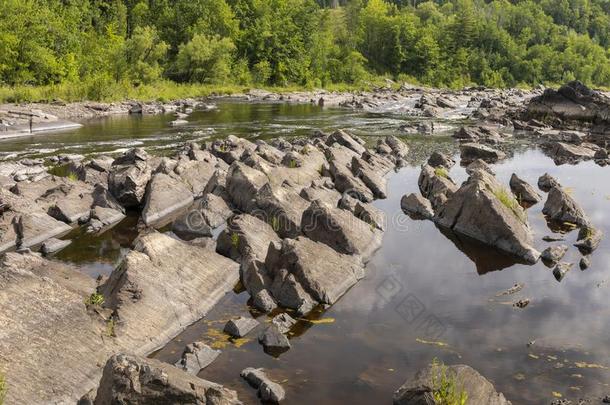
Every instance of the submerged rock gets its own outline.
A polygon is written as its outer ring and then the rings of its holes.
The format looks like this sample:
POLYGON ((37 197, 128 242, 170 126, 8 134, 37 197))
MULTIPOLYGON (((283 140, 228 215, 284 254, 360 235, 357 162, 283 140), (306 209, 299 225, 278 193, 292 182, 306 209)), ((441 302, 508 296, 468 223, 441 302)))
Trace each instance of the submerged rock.
POLYGON ((553 274, 557 281, 562 281, 565 276, 569 270, 571 270, 573 263, 568 263, 562 262, 557 264, 553 270, 553 274))
POLYGON ((276 325, 281 333, 287 333, 297 322, 296 320, 286 313, 281 314, 277 315, 272 319, 272 324, 276 325))
POLYGON ((433 364, 419 371, 413 379, 407 382, 394 393, 393 402, 394 405, 443 405, 435 400, 434 392, 440 389, 441 376, 444 371, 445 377, 455 381, 456 390, 460 390, 454 394, 459 395, 462 391, 467 399, 467 404, 480 405, 511 405, 510 401, 506 400, 502 393, 498 393, 489 381, 475 370, 466 365, 441 366, 433 364))
POLYGON ((118 354, 111 357, 106 364, 94 403, 94 405, 106 405, 122 403, 137 404, 155 403, 160 404, 190 404, 205 405, 210 403, 227 404, 241 404, 235 391, 227 389, 222 386, 196 377, 186 373, 175 367, 155 360, 122 354, 118 354))
POLYGON ((525 212, 513 197, 495 177, 485 172, 479 171, 473 174, 448 200, 437 212, 434 219, 439 225, 450 229, 459 234, 465 235, 481 242, 495 247, 519 258, 529 263, 535 263, 541 254, 533 248, 533 238, 525 212))
POLYGON ((498 161, 506 158, 506 154, 503 152, 484 145, 473 143, 468 143, 460 145, 461 158, 462 164, 468 164, 478 159, 480 159, 488 163, 494 163, 498 161))
POLYGON ((576 247, 584 254, 589 254, 596 250, 600 243, 603 236, 603 233, 598 229, 588 225, 582 227, 579 231, 577 242, 573 245, 576 247))
POLYGON ((599 148, 591 144, 574 145, 561 142, 549 142, 542 145, 543 148, 548 155, 553 159, 555 163, 559 165, 567 163, 575 164, 581 161, 594 159, 596 152, 599 148))
POLYGON ((69 240, 60 240, 55 238, 51 238, 42 243, 41 252, 46 255, 50 255, 59 251, 70 245, 73 242, 69 240))
POLYGON ((248 383, 258 390, 258 394, 262 401, 276 404, 282 401, 285 397, 285 390, 279 385, 268 378, 263 369, 246 368, 240 374, 248 383))

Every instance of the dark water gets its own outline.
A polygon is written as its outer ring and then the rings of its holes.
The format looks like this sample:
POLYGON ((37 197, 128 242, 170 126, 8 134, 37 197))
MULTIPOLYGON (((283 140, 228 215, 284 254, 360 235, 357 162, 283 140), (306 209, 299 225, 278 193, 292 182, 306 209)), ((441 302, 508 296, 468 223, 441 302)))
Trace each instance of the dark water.
MULTIPOLYGON (((262 367, 287 389, 287 404, 361 404, 390 403, 393 391, 420 368, 437 358, 447 364, 468 363, 488 378, 515 404, 544 404, 559 396, 570 399, 595 398, 610 394, 610 241, 606 237, 592 257, 592 267, 584 272, 578 269, 579 252, 571 246, 565 259, 576 264, 561 283, 542 262, 530 267, 515 263, 491 249, 443 233, 428 221, 414 221, 400 212, 400 198, 404 193, 417 192, 418 161, 434 149, 455 150, 454 141, 441 136, 430 139, 414 138, 405 139, 415 153, 413 164, 390 176, 388 198, 374 203, 387 214, 388 221, 382 247, 367 266, 367 277, 351 289, 336 305, 303 318, 291 333, 292 349, 276 358, 264 353, 253 332, 246 340, 230 341, 221 331, 228 318, 249 312, 246 293, 230 293, 206 318, 193 325, 153 357, 174 363, 187 343, 202 340, 222 350, 223 354, 199 375, 237 390, 244 403, 257 403, 254 391, 238 375, 244 367, 262 367), (515 295, 497 295, 517 283, 523 283, 524 289, 515 295), (532 302, 524 309, 514 308, 513 302, 526 297, 532 302)), ((3 154, 46 154, 40 149, 53 148, 78 153, 109 151, 138 144, 164 150, 187 140, 232 134, 250 137, 306 135, 314 129, 350 128, 362 136, 393 133, 404 118, 396 115, 360 113, 309 106, 225 104, 216 112, 195 112, 187 128, 167 128, 169 117, 117 118, 96 121, 77 131, 40 138, 35 145, 25 140, 0 144, 3 154)), ((504 185, 513 172, 533 184, 544 171, 553 175, 571 192, 597 227, 610 234, 610 190, 609 171, 590 162, 572 166, 558 166, 533 146, 514 146, 512 158, 493 168, 504 185)), ((109 272, 128 248, 133 238, 136 218, 132 217, 99 238, 76 232, 73 245, 56 256, 60 259, 83 264, 90 275, 109 272)), ((543 202, 527 211, 539 251, 549 245, 540 238, 551 233, 541 213, 543 202)), ((464 170, 456 166, 450 174, 459 183, 467 178, 464 170)), ((570 247, 577 235, 574 231, 565 236, 570 247)), ((268 316, 258 316, 262 323, 269 322, 268 316)))

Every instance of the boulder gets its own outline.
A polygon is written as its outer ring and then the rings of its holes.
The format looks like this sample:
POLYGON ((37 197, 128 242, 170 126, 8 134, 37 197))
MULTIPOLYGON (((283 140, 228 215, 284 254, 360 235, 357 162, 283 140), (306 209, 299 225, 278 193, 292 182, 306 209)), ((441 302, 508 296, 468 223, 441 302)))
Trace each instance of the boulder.
POLYGON ((328 137, 326 144, 330 146, 334 143, 337 143, 346 147, 361 155, 365 150, 364 146, 354 138, 354 137, 343 130, 337 130, 328 137))
POLYGON ((574 245, 576 247, 584 254, 589 254, 596 250, 600 243, 603 236, 603 232, 589 225, 587 225, 580 228, 578 236, 577 241, 574 245))
POLYGON ((48 210, 48 214, 58 220, 71 224, 75 223, 80 219, 89 215, 89 212, 94 201, 92 195, 91 189, 81 184, 74 182, 74 184, 63 184, 57 187, 48 190, 36 201, 40 204, 42 200, 51 204, 48 210))
POLYGON ((331 247, 340 253, 351 254, 358 254, 365 258, 370 257, 375 250, 380 246, 381 242, 382 233, 378 230, 346 211, 341 209, 332 207, 316 199, 303 213, 301 223, 301 227, 304 234, 311 239, 315 241, 324 243, 331 247))
POLYGON ((559 262, 563 258, 566 253, 568 249, 568 245, 558 245, 552 246, 544 250, 541 254, 541 259, 545 260, 553 264, 559 262))
POLYGON ((521 259, 528 263, 535 263, 541 254, 533 248, 533 238, 525 212, 514 198, 494 176, 482 171, 477 171, 460 187, 436 213, 434 219, 438 225, 452 230, 457 233, 470 237, 483 243, 497 248, 521 259))
POLYGON ((299 314, 303 315, 309 312, 315 305, 315 301, 304 289, 296 279, 295 276, 284 269, 281 269, 276 272, 272 285, 269 289, 277 303, 285 308, 294 309, 299 314))
POLYGON ((468 404, 479 405, 510 405, 510 402, 506 400, 502 393, 498 393, 490 382, 475 370, 467 365, 461 365, 445 366, 433 364, 419 371, 414 378, 408 381, 394 393, 393 402, 394 405, 442 405, 443 403, 437 401, 434 396, 435 391, 439 391, 443 373, 445 379, 449 378, 454 381, 457 389, 456 396, 462 392, 465 394, 468 404))
POLYGON ((312 298, 321 303, 330 304, 335 303, 351 286, 364 277, 364 266, 359 258, 339 253, 325 244, 313 241, 302 236, 295 239, 285 239, 280 243, 270 244, 265 264, 270 274, 278 274, 281 269, 286 269, 312 298))
POLYGON ((92 193, 92 197, 93 201, 92 203, 92 207, 96 207, 109 208, 123 213, 125 212, 124 208, 120 204, 103 184, 95 184, 92 193))
POLYGON ((288 333, 289 331, 297 322, 296 320, 286 313, 281 313, 272 318, 272 324, 276 325, 281 333, 288 333))
POLYGON ((351 169, 353 174, 360 179, 371 191, 375 198, 379 198, 383 199, 386 198, 387 190, 387 182, 380 172, 382 169, 375 168, 363 159, 353 156, 351 163, 351 169))
POLYGON ((580 145, 576 145, 560 142, 547 142, 541 146, 546 153, 546 154, 553 159, 555 163, 559 165, 567 163, 574 164, 584 160, 590 160, 594 158, 596 151, 600 149, 593 144, 584 143, 580 145))
POLYGON ((455 161, 449 156, 441 152, 434 151, 431 155, 428 160, 428 165, 435 167, 443 167, 447 169, 451 168, 455 165, 455 161))
POLYGON ((264 159, 268 161, 269 163, 277 165, 281 164, 284 156, 283 152, 261 140, 257 142, 256 153, 264 159))
POLYGON ((51 238, 63 236, 72 230, 70 226, 53 218, 45 213, 39 212, 31 212, 31 213, 19 215, 14 218, 14 227, 16 235, 16 245, 21 249, 33 248, 41 244, 45 241, 51 238))
POLYGON ((253 212, 253 214, 268 222, 277 233, 282 237, 297 237, 301 232, 301 220, 303 213, 310 204, 296 192, 293 188, 286 186, 272 186, 268 183, 260 189, 255 198, 255 204, 256 208, 253 212))
POLYGON ((585 226, 589 224, 589 220, 582 209, 571 196, 566 193, 561 187, 552 187, 548 194, 547 200, 542 211, 543 214, 551 221, 562 224, 566 222, 580 226, 585 226))
POLYGON ((401 208, 406 214, 425 219, 430 219, 434 216, 434 212, 431 205, 430 201, 418 194, 412 193, 411 194, 403 196, 401 200, 401 208))
POLYGON ((392 155, 400 159, 405 158, 408 153, 409 149, 407 145, 401 140, 395 136, 389 135, 384 139, 385 144, 389 146, 391 150, 392 155))
POLYGON ((480 159, 488 163, 494 163, 505 158, 506 158, 506 154, 503 152, 484 145, 473 143, 468 143, 460 145, 461 158, 462 164, 468 164, 478 159, 480 159))
POLYGON ((245 336, 259 325, 259 323, 256 319, 244 317, 238 317, 240 318, 230 320, 226 323, 223 331, 233 337, 240 338, 245 336))
POLYGON ((269 180, 267 176, 262 172, 249 167, 242 163, 236 161, 232 163, 227 174, 226 187, 228 193, 234 206, 244 212, 249 212, 255 208, 255 200, 259 191, 269 180))
POLYGON ((246 368, 240 374, 248 383, 258 390, 258 395, 264 403, 268 403, 279 404, 285 397, 285 390, 277 383, 268 378, 263 369, 246 368))
POLYGON ((280 332, 278 326, 271 324, 261 333, 258 339, 260 344, 262 344, 267 352, 274 354, 279 354, 291 348, 290 342, 286 336, 280 332))
POLYGON ((155 350, 175 336, 189 325, 205 316, 224 294, 232 290, 239 279, 238 265, 208 249, 192 246, 157 231, 139 236, 133 248, 99 289, 100 293, 104 295, 104 307, 112 310, 117 321, 114 328, 116 342, 126 347, 138 347, 139 353, 148 353, 155 350))
POLYGON ((222 225, 232 215, 233 211, 222 197, 214 194, 208 193, 201 199, 197 201, 200 214, 202 218, 210 228, 214 229, 222 225))
POLYGON ((495 173, 491 167, 484 160, 480 159, 476 159, 471 163, 466 166, 466 171, 468 175, 471 175, 476 171, 482 170, 492 175, 495 175, 495 173))
POLYGON ((610 98, 602 93, 588 88, 579 81, 573 81, 568 83, 556 90, 547 88, 542 95, 532 98, 528 104, 526 110, 528 116, 533 117, 539 117, 543 119, 556 118, 563 120, 574 121, 582 121, 590 123, 605 122, 610 121, 610 98))
POLYGON ((163 173, 157 173, 152 178, 147 189, 144 208, 142 212, 142 218, 145 224, 149 226, 153 225, 190 206, 194 200, 191 191, 181 182, 163 173))
POLYGON ((110 227, 118 223, 123 220, 127 216, 120 211, 110 208, 105 208, 97 206, 91 210, 90 215, 91 220, 96 220, 100 222, 103 227, 110 227))
POLYGON ((225 388, 221 385, 200 379, 172 366, 156 360, 123 354, 115 354, 107 361, 94 403, 94 405, 107 405, 123 403, 128 404, 189 404, 204 405, 212 403, 217 404, 241 404, 237 397, 236 392, 225 388))
POLYGON ((335 185, 335 188, 341 193, 346 193, 355 198, 363 202, 373 202, 374 196, 372 192, 360 178, 355 176, 347 166, 333 160, 330 164, 329 169, 335 185))
POLYGON ((302 189, 299 195, 309 202, 313 202, 315 200, 319 200, 323 201, 329 205, 336 206, 339 201, 342 197, 341 193, 340 193, 334 189, 334 185, 331 180, 325 181, 320 180, 316 181, 313 181, 311 185, 302 189))
POLYGON ((357 218, 361 220, 373 227, 381 231, 385 231, 386 221, 385 213, 381 210, 377 208, 373 205, 369 203, 362 203, 358 200, 355 205, 353 213, 357 218))
POLYGON ((561 282, 565 277, 566 275, 571 269, 573 265, 572 263, 568 263, 562 262, 557 264, 553 270, 553 274, 557 281, 561 282))
POLYGON ((211 190, 213 184, 209 184, 217 180, 213 177, 218 169, 214 158, 209 160, 183 160, 179 161, 174 171, 178 175, 180 179, 187 187, 194 197, 201 197, 211 190))
POLYGON ((228 220, 226 229, 219 235, 217 245, 217 252, 227 257, 237 260, 247 257, 252 257, 258 260, 264 260, 266 256, 268 247, 271 242, 277 243, 281 240, 271 226, 267 223, 258 218, 248 214, 234 215, 228 220))
POLYGON ((192 375, 196 375, 203 369, 212 363, 221 353, 219 350, 213 349, 204 343, 202 342, 194 342, 194 343, 187 345, 184 350, 181 359, 174 365, 192 375))
POLYGON ((146 191, 146 187, 151 177, 152 172, 146 160, 143 160, 134 155, 132 163, 125 157, 115 160, 109 174, 108 182, 109 190, 119 203, 126 207, 139 207, 143 201, 146 191))
POLYGON ((560 188, 561 186, 559 182, 553 177, 547 173, 543 174, 538 180, 538 185, 539 189, 545 192, 549 192, 552 188, 556 187, 560 188))
POLYGON ((418 180, 418 184, 421 194, 430 201, 433 208, 437 209, 445 203, 458 188, 458 187, 449 176, 446 172, 446 170, 436 169, 424 163, 418 180))
POLYGON ((531 204, 535 204, 541 201, 541 197, 531 185, 517 176, 514 172, 510 179, 510 183, 509 183, 511 190, 517 199, 520 203, 531 204))

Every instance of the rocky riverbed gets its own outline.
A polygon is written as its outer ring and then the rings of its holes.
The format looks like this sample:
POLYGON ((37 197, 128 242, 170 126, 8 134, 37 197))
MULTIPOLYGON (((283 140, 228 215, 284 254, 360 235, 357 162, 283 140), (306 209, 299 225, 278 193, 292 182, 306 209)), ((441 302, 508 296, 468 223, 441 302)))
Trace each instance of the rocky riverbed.
MULTIPOLYGON (((566 315, 565 302, 546 297, 566 295, 540 286, 553 282, 571 294, 596 280, 603 289, 607 251, 604 235, 610 225, 598 206, 610 197, 609 187, 602 186, 597 199, 579 200, 593 185, 576 181, 568 175, 582 167, 607 183, 610 100, 574 81, 558 90, 535 91, 472 89, 456 92, 412 88, 345 95, 310 93, 283 95, 255 92, 237 97, 243 108, 253 103, 311 105, 319 111, 360 111, 391 127, 388 134, 368 133, 359 127, 284 136, 212 136, 199 127, 160 149, 141 147, 73 153, 42 152, 0 164, 2 214, 0 244, 4 256, 0 273, 0 370, 7 382, 6 403, 112 403, 119 400, 146 403, 154 398, 171 403, 250 403, 257 396, 266 401, 294 403, 367 403, 373 394, 404 405, 435 397, 440 372, 476 403, 517 403, 565 398, 601 401, 610 360, 602 349, 608 325, 597 323, 574 347, 563 340, 517 332, 520 341, 490 339, 498 334, 512 333, 496 321, 504 317, 523 319, 532 330, 562 338, 570 335, 557 325, 581 321, 583 329, 608 310, 596 297, 577 301, 579 307, 594 307, 590 314, 566 315), (549 361, 551 382, 577 381, 567 389, 551 384, 546 393, 536 389, 536 366, 520 364, 498 371, 458 342, 458 337, 480 345, 487 357, 522 354, 527 359, 549 361), (451 293, 441 281, 474 264, 478 275, 498 270, 490 287, 506 286, 484 305, 465 302, 463 278, 451 293), (85 270, 75 253, 96 246, 95 262, 114 256, 104 271, 85 270), (348 314, 364 304, 372 318, 376 308, 387 308, 381 324, 348 314), (479 312, 478 319, 496 326, 477 326, 477 317, 450 316, 444 312, 452 305, 479 312), (310 356, 337 368, 343 380, 336 382, 306 359, 310 356), (338 391, 357 376, 359 399, 338 391), (538 314, 559 319, 542 329, 532 326, 538 314), (307 381, 326 377, 323 392, 312 393, 307 381), (117 246, 103 246, 109 235, 129 235, 117 246), (447 270, 429 269, 413 255, 439 265, 442 261, 447 270), (412 352, 391 341, 438 350, 412 352), (356 374, 359 353, 370 365, 356 374), (453 366, 427 366, 437 356, 453 366), (479 372, 463 364, 462 349, 479 372), (536 278, 515 275, 523 275, 538 269, 536 278), (536 164, 527 164, 533 148, 536 164), (518 388, 530 376, 527 390, 518 388), (316 332, 322 324, 332 332, 316 332), (360 341, 371 332, 380 336, 360 341), (438 302, 428 309, 422 301, 438 302), (418 359, 403 359, 406 352, 418 359)), ((218 114, 224 108, 221 100, 181 103, 161 122, 172 128, 188 128, 199 114, 218 114)), ((162 112, 142 107, 133 114, 162 112)))

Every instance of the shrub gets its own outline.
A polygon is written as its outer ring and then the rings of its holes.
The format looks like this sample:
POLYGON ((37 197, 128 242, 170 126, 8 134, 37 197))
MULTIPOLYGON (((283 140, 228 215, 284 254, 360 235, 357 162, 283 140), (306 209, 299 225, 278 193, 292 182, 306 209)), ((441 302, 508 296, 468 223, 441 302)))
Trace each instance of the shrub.
POLYGON ((456 376, 451 372, 448 371, 447 367, 436 359, 433 360, 432 367, 432 374, 433 396, 437 405, 466 405, 468 396, 464 389, 457 386, 456 376))
POLYGON ((436 176, 442 177, 445 178, 449 178, 449 173, 447 169, 443 167, 436 167, 434 171, 436 176))

